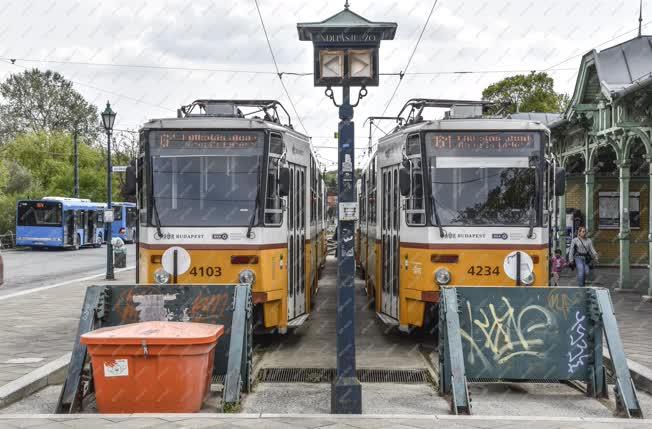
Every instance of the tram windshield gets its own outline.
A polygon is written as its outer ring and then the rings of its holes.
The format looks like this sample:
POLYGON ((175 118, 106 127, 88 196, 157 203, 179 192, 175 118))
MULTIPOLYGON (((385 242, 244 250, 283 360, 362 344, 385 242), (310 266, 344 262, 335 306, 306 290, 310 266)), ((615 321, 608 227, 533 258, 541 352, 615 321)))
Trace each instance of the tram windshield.
POLYGON ((537 184, 541 182, 537 177, 540 171, 539 142, 539 134, 519 132, 451 132, 449 133, 432 133, 427 139, 432 196, 431 201, 432 224, 445 226, 468 225, 501 226, 526 226, 534 224, 538 221, 537 211, 539 190, 537 184))
POLYGON ((237 156, 207 156, 161 156, 153 158, 153 199, 161 226, 247 226, 255 210, 261 161, 262 156, 249 155, 237 156))

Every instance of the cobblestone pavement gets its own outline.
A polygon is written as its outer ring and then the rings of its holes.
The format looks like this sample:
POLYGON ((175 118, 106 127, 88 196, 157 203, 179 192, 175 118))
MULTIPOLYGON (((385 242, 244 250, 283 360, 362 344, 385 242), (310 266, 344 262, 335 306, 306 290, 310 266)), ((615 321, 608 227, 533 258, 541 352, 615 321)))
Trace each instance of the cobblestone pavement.
MULTIPOLYGON (((0 298, 0 386, 16 379, 58 358, 72 350, 73 344, 86 287, 95 284, 102 284, 103 278, 70 284, 59 287, 35 292, 15 297, 0 298)), ((131 283, 135 281, 135 269, 125 271, 116 271, 116 281, 123 283, 131 283)), ((53 284, 58 280, 53 279, 53 284)))
POLYGON ((241 414, 152 415, 111 415, 95 416, 85 415, 65 416, 43 415, 38 416, 8 415, 0 417, 0 428, 69 428, 73 427, 112 428, 228 428, 232 427, 273 429, 278 428, 372 428, 376 429, 393 428, 439 428, 454 429, 463 428, 496 429, 519 428, 544 429, 563 428, 586 429, 635 428, 652 427, 652 420, 628 420, 608 418, 602 419, 575 418, 495 417, 436 415, 421 416, 399 415, 350 416, 314 415, 241 414))

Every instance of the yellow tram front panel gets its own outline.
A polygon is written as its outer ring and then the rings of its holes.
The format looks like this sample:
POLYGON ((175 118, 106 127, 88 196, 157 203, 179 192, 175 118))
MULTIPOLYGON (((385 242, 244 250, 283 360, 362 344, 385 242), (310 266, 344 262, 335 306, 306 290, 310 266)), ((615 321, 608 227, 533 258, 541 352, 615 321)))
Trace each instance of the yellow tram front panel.
MULTIPOLYGON (((288 253, 286 245, 264 246, 248 249, 196 248, 181 245, 189 253, 191 260, 190 268, 184 273, 177 276, 177 284, 228 284, 239 283, 239 273, 247 268, 255 273, 255 281, 252 288, 254 304, 263 305, 264 322, 265 328, 287 328, 288 320, 287 302, 288 296, 288 253)), ((155 283, 154 274, 161 266, 161 258, 166 248, 146 248, 140 245, 138 266, 141 283, 155 283)), ((307 283, 306 288, 311 287, 307 283)), ((311 295, 306 293, 307 298, 311 295)))
POLYGON ((400 260, 399 319, 400 325, 422 326, 426 303, 438 303, 440 287, 435 280, 435 272, 441 268, 446 268, 450 273, 450 286, 473 286, 477 287, 488 286, 516 286, 516 281, 504 273, 504 260, 513 250, 528 254, 533 260, 534 281, 531 285, 518 287, 544 287, 548 285, 548 245, 520 246, 516 244, 507 246, 493 245, 473 247, 453 244, 436 246, 406 246, 402 244, 400 248, 400 260))

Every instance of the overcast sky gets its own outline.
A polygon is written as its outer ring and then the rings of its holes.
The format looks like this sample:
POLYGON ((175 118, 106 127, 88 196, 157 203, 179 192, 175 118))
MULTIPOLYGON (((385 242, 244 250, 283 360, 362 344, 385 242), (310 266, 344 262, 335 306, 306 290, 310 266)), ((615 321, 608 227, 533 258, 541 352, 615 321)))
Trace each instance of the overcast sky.
MULTIPOLYGON (((129 1, 0 0, 0 58, 17 58, 16 65, 0 61, 0 75, 3 79, 27 66, 56 70, 75 82, 75 87, 89 100, 102 108, 108 98, 117 112, 116 127, 136 129, 149 118, 174 116, 178 107, 199 98, 277 98, 292 111, 276 75, 253 0, 171 0, 129 1), (211 70, 177 70, 59 63, 55 61, 143 66, 150 65, 211 70), (252 73, 236 73, 228 70, 248 70, 252 73)), ((519 70, 549 69, 558 91, 572 93, 581 55, 594 48, 600 50, 636 36, 639 0, 440 0, 407 72, 436 73, 406 75, 386 114, 396 114, 404 102, 411 97, 478 99, 484 87, 519 70), (483 71, 475 74, 448 74, 455 71, 483 71)), ((286 72, 311 72, 312 45, 298 40, 296 22, 322 20, 342 10, 344 1, 258 0, 280 69, 286 72)), ((398 22, 396 40, 381 43, 380 66, 383 73, 403 71, 432 5, 431 0, 350 0, 352 10, 371 20, 398 22)), ((337 111, 320 89, 313 87, 312 77, 283 76, 302 121, 322 159, 335 162, 337 154, 332 136, 337 127, 337 111)), ((369 94, 355 111, 358 154, 362 159, 366 153, 368 129, 361 127, 367 115, 381 115, 399 79, 395 76, 383 76, 379 87, 369 88, 369 94)), ((647 23, 652 21, 652 0, 644 0, 643 33, 650 33, 647 23)), ((292 113, 296 129, 303 129, 292 113)))

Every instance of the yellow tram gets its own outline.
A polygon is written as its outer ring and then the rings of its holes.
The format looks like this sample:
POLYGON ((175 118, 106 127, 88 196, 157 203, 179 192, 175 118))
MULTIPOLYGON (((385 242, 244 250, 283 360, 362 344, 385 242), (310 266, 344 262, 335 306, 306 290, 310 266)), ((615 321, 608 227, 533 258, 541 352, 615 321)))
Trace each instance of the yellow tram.
POLYGON ((556 169, 549 153, 549 130, 539 122, 482 117, 482 103, 458 104, 426 99, 415 99, 408 102, 401 112, 410 109, 407 120, 401 119, 395 130, 379 139, 376 149, 363 171, 358 186, 360 214, 358 237, 358 262, 364 276, 367 294, 375 304, 375 310, 385 323, 398 325, 401 330, 432 325, 435 321, 440 288, 445 285, 466 286, 508 286, 541 287, 549 285, 549 215, 554 193, 563 194, 564 174, 562 169, 556 169), (438 120, 422 120, 424 107, 450 107, 445 118, 438 120))
POLYGON ((137 194, 139 210, 137 283, 146 284, 252 283, 256 330, 285 333, 287 328, 300 325, 309 314, 316 290, 319 272, 325 261, 325 191, 321 173, 308 137, 294 130, 282 105, 274 100, 198 100, 180 109, 177 118, 151 119, 141 129, 137 173, 137 194), (281 123, 281 114, 288 118, 285 125, 281 123))

